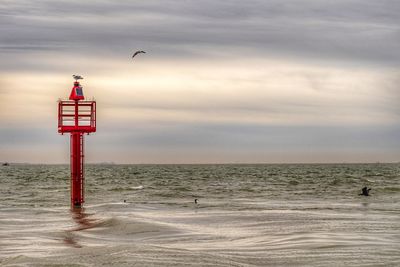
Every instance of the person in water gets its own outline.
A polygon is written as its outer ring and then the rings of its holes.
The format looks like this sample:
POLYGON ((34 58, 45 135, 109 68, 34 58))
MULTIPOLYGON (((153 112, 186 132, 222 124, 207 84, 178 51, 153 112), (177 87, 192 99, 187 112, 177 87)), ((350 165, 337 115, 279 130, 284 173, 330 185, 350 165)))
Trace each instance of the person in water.
POLYGON ((371 189, 372 188, 363 187, 362 189, 362 193, 358 195, 360 195, 369 196, 369 192, 371 189))

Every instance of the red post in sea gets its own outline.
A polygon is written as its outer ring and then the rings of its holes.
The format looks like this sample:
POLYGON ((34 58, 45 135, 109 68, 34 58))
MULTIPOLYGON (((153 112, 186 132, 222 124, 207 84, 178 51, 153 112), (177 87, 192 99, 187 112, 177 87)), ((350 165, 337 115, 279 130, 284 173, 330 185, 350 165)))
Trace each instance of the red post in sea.
POLYGON ((84 202, 84 133, 88 134, 96 131, 96 102, 84 100, 83 90, 78 80, 83 78, 80 76, 74 75, 75 82, 70 95, 69 100, 59 100, 58 105, 58 132, 62 134, 66 133, 70 133, 70 154, 71 176, 71 207, 81 207, 84 202))

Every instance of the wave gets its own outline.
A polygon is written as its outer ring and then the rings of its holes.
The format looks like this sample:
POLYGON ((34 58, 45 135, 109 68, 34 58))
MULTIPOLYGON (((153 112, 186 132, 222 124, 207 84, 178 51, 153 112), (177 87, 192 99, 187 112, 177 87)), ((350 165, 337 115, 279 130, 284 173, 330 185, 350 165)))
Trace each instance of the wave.
POLYGON ((390 186, 386 187, 385 187, 381 189, 384 192, 391 193, 395 193, 400 192, 400 187, 390 186))
POLYGON ((130 189, 137 190, 143 189, 144 188, 143 185, 138 185, 140 186, 136 186, 130 187, 130 189))
POLYGON ((78 218, 74 218, 76 225, 72 228, 65 232, 75 232, 86 231, 86 236, 89 232, 92 238, 100 239, 110 237, 108 236, 118 237, 121 241, 125 239, 130 238, 134 235, 141 234, 175 232, 178 230, 172 227, 158 224, 153 222, 143 221, 137 219, 135 220, 125 217, 97 218, 95 214, 90 215, 78 216, 78 218))
MULTIPOLYGON (((256 266, 253 264, 244 263, 248 260, 241 256, 225 255, 219 255, 218 253, 202 251, 204 252, 180 249, 157 246, 157 245, 130 244, 128 245, 118 245, 111 247, 82 247, 78 249, 62 251, 56 255, 44 255, 41 257, 20 256, 12 257, 0 260, 1 266, 97 266, 119 266, 123 267, 134 266, 144 267, 151 266, 179 267, 182 266, 226 266, 241 267, 256 266)), ((265 262, 266 259, 259 259, 262 260, 265 262)))
POLYGON ((138 185, 140 186, 123 187, 121 186, 113 187, 107 190, 117 192, 122 191, 139 190, 144 189, 144 186, 142 185, 138 185))

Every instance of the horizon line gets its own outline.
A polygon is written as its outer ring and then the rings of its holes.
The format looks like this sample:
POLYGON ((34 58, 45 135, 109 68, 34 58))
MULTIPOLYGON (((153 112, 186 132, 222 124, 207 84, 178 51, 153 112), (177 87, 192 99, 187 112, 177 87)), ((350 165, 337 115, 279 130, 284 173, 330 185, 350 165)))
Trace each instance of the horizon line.
MULTIPOLYGON (((400 164, 400 161, 386 162, 377 161, 373 162, 252 162, 218 162, 196 163, 197 162, 189 163, 178 163, 180 162, 174 163, 128 163, 106 162, 85 162, 85 164, 90 165, 318 165, 323 165, 346 164, 400 164)), ((11 165, 70 165, 70 163, 42 163, 20 162, 9 162, 3 161, 0 163, 7 163, 11 165)))

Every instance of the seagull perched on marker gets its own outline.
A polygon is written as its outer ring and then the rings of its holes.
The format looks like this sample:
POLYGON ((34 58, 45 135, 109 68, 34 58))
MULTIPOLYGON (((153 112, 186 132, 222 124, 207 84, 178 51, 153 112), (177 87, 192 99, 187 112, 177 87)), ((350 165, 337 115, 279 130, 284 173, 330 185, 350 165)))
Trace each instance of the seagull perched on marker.
POLYGON ((83 77, 79 75, 72 75, 75 80, 78 81, 79 79, 83 79, 83 77))
POLYGON ((132 59, 133 58, 137 55, 141 53, 147 53, 144 51, 137 51, 132 55, 132 59))

